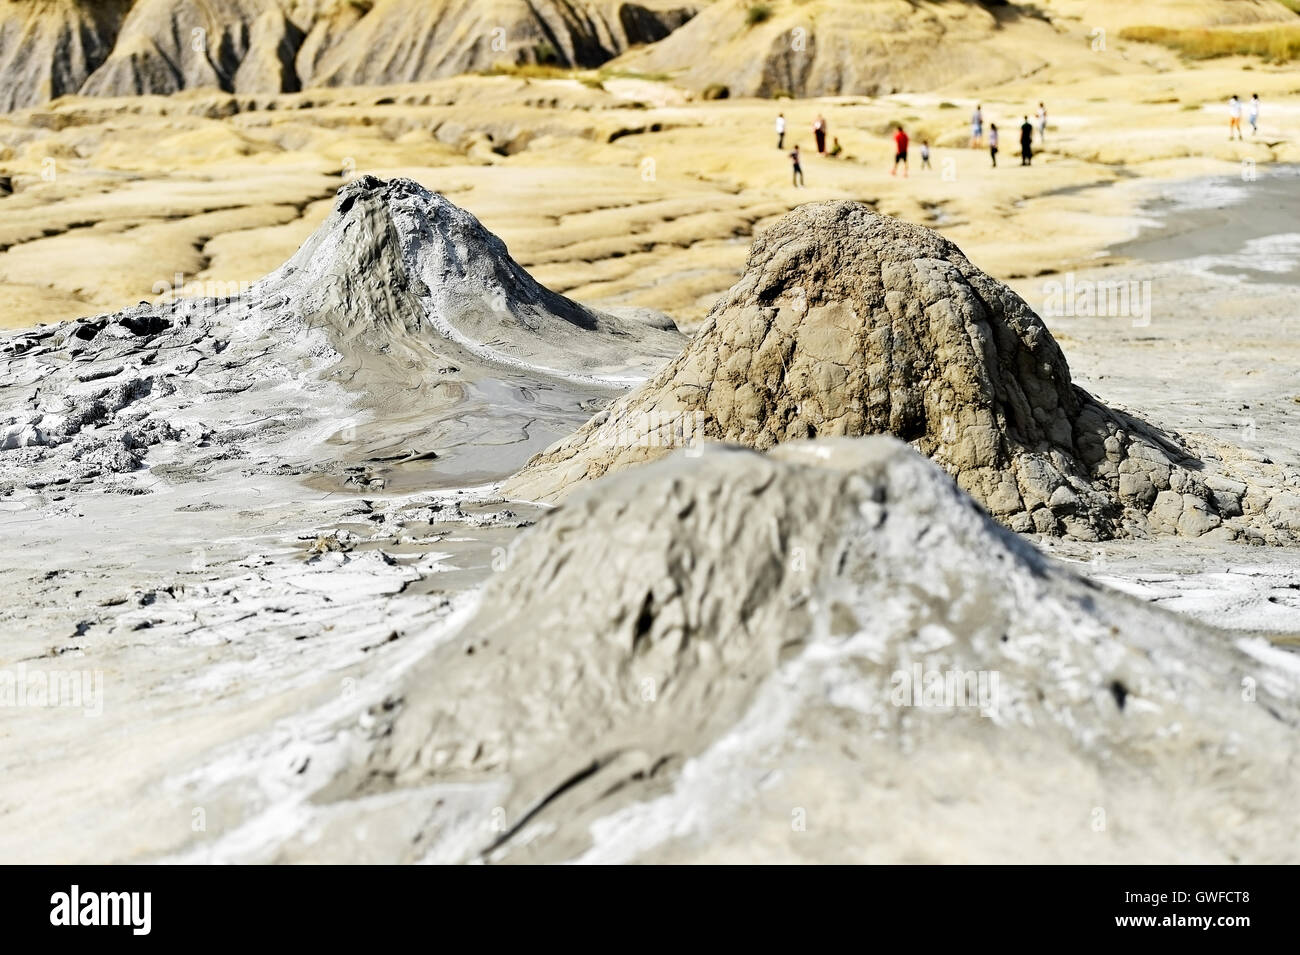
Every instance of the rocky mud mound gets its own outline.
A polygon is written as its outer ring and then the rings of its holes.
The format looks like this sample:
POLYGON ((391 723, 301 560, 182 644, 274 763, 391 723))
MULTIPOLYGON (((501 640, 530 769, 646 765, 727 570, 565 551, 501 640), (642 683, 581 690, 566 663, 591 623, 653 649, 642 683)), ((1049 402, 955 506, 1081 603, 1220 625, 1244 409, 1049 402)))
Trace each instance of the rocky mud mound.
POLYGON ((649 324, 596 312, 541 287, 509 255, 503 243, 469 214, 411 181, 385 182, 367 177, 342 187, 331 216, 286 265, 252 286, 219 288, 219 297, 186 298, 19 333, 0 341, 0 485, 5 491, 86 486, 138 494, 146 485, 120 479, 148 466, 151 483, 162 477, 201 479, 217 462, 247 459, 246 466, 299 472, 342 469, 365 482, 367 459, 435 458, 473 431, 492 445, 527 447, 528 433, 563 403, 578 404, 642 378, 680 348, 680 335, 649 324), (367 439, 360 441, 354 431, 368 423, 367 439))
POLYGON ((811 203, 789 214, 756 240, 741 280, 718 302, 684 353, 645 384, 532 461, 505 489, 520 497, 557 499, 580 481, 654 458, 693 440, 723 440, 762 449, 800 438, 888 433, 905 440, 946 470, 995 517, 1015 530, 1092 540, 1155 533, 1245 535, 1261 540, 1287 541, 1298 528, 1259 512, 1242 521, 1244 485, 1211 475, 1183 442, 1130 415, 1110 409, 1072 383, 1067 361, 1044 323, 1016 293, 976 268, 954 244, 930 230, 876 214, 858 202, 811 203))
POLYGON ((480 825, 468 839, 413 847, 439 858, 523 859, 741 858, 894 861, 935 857, 972 860, 1169 858, 1173 848, 1207 859, 1282 857, 1294 853, 1296 821, 1282 801, 1297 781, 1295 658, 1262 644, 1241 643, 1076 577, 988 518, 944 473, 891 437, 793 442, 769 454, 713 445, 620 473, 582 489, 520 538, 471 619, 406 677, 401 694, 372 712, 375 753, 357 786, 363 792, 438 782, 495 784, 497 831, 480 825), (1250 654, 1290 661, 1278 669, 1250 654), (1186 802, 1170 807, 1168 793, 1187 794, 1186 802))

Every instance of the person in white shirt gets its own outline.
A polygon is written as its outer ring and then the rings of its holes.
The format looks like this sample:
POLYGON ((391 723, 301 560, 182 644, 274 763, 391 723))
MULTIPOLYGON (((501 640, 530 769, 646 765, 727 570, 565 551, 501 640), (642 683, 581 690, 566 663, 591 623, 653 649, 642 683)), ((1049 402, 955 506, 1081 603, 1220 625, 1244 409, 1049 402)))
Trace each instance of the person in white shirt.
POLYGON ((777 149, 783 149, 785 130, 786 132, 786 122, 783 113, 779 113, 775 123, 775 129, 778 136, 777 149))
POLYGON ((1045 145, 1045 133, 1047 126, 1047 111, 1043 102, 1040 102, 1036 117, 1039 132, 1040 146, 1045 145))
POLYGON ((1252 135, 1256 135, 1260 108, 1260 101, 1257 93, 1252 95, 1248 110, 1248 119, 1252 129, 1252 135))
POLYGON ((1236 94, 1232 94, 1228 103, 1230 118, 1229 139, 1231 140, 1235 131, 1237 139, 1242 139, 1241 127, 1242 105, 1236 94))

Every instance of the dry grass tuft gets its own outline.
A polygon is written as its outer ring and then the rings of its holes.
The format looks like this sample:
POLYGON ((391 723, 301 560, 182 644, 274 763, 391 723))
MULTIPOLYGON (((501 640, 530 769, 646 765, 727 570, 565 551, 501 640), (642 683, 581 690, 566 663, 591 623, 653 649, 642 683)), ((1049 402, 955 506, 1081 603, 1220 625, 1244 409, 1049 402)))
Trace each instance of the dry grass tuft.
POLYGON ((1190 59, 1205 59, 1237 55, 1254 55, 1274 62, 1283 63, 1300 58, 1300 25, 1288 25, 1263 28, 1172 28, 1157 26, 1133 26, 1120 31, 1121 39, 1155 43, 1169 47, 1190 59))

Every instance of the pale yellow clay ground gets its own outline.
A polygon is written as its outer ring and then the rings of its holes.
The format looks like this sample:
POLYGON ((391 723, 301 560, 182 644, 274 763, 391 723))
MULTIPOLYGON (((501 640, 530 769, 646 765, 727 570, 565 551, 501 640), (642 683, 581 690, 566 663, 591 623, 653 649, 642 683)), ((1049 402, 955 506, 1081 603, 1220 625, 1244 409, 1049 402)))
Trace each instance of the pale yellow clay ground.
POLYGON ((413 86, 247 97, 201 92, 117 100, 74 98, 0 119, 0 174, 13 176, 17 193, 0 201, 0 327, 18 327, 113 310, 185 287, 217 294, 277 268, 323 219, 345 175, 411 176, 475 213, 543 284, 591 303, 646 305, 668 312, 689 329, 738 276, 753 232, 802 201, 840 197, 867 200, 884 212, 941 229, 991 274, 1011 280, 1098 262, 1097 253, 1131 233, 1137 200, 1171 179, 1300 160, 1290 129, 1300 120, 1300 82, 1293 71, 1238 58, 1188 65, 1156 46, 1111 43, 1111 51, 1081 52, 1024 80, 994 89, 809 100, 697 100, 665 83, 612 78, 602 90, 576 79, 466 77, 413 86), (1226 96, 1259 92, 1264 104, 1260 135, 1243 143, 1228 142, 1226 96), (1043 100, 1050 111, 1047 147, 1027 170, 1018 166, 1018 125, 1043 100), (968 148, 969 115, 977 101, 1002 133, 1000 167, 991 169, 987 150, 968 148), (903 122, 912 137, 910 178, 890 177, 892 122, 903 122), (844 149, 838 160, 816 156, 810 125, 822 113, 844 149), (792 189, 787 151, 800 144, 808 188, 792 189), (777 151, 773 126, 778 111, 789 120, 785 151, 777 151), (932 143, 932 170, 920 169, 920 141, 932 143))

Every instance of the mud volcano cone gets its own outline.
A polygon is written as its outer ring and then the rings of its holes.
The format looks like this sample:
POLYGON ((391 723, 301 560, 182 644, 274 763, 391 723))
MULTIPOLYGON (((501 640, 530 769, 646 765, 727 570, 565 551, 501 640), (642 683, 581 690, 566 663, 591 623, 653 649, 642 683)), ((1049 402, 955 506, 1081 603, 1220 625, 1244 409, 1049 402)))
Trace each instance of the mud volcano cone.
POLYGON ((534 460, 506 486, 510 494, 558 499, 576 482, 662 455, 673 446, 699 439, 729 441, 765 450, 788 440, 892 433, 935 461, 994 516, 1014 529, 1095 539, 1163 531, 1198 537, 1222 522, 1215 501, 1196 472, 1202 465, 1179 442, 1133 417, 1109 409, 1073 383, 1065 357, 1042 321, 1018 295, 974 266, 957 246, 931 230, 877 214, 858 202, 811 203, 790 213, 755 241, 742 279, 719 301, 685 352, 641 387, 534 460))
POLYGON ((429 861, 497 860, 630 859, 675 843, 687 858, 720 843, 755 860, 841 858, 860 846, 888 858, 943 844, 982 859, 1048 858, 1100 852, 1115 860, 1148 857, 1158 843, 1200 857, 1272 857, 1296 827, 1276 795, 1295 789, 1295 678, 1262 642, 1228 641, 1188 619, 1078 577, 990 519, 936 467, 893 438, 794 441, 765 454, 717 445, 681 453, 586 484, 519 538, 466 621, 406 674, 400 690, 370 711, 371 758, 348 782, 366 793, 452 782, 483 802, 456 818, 500 820, 430 847, 429 861), (792 805, 834 822, 820 848, 790 828, 792 805), (1098 804, 1126 826, 1103 847, 1087 819, 1098 804), (1261 688, 1257 703, 1243 703, 1241 689, 1247 676, 1261 688), (1170 793, 1205 793, 1204 799, 1170 806, 1170 793))

